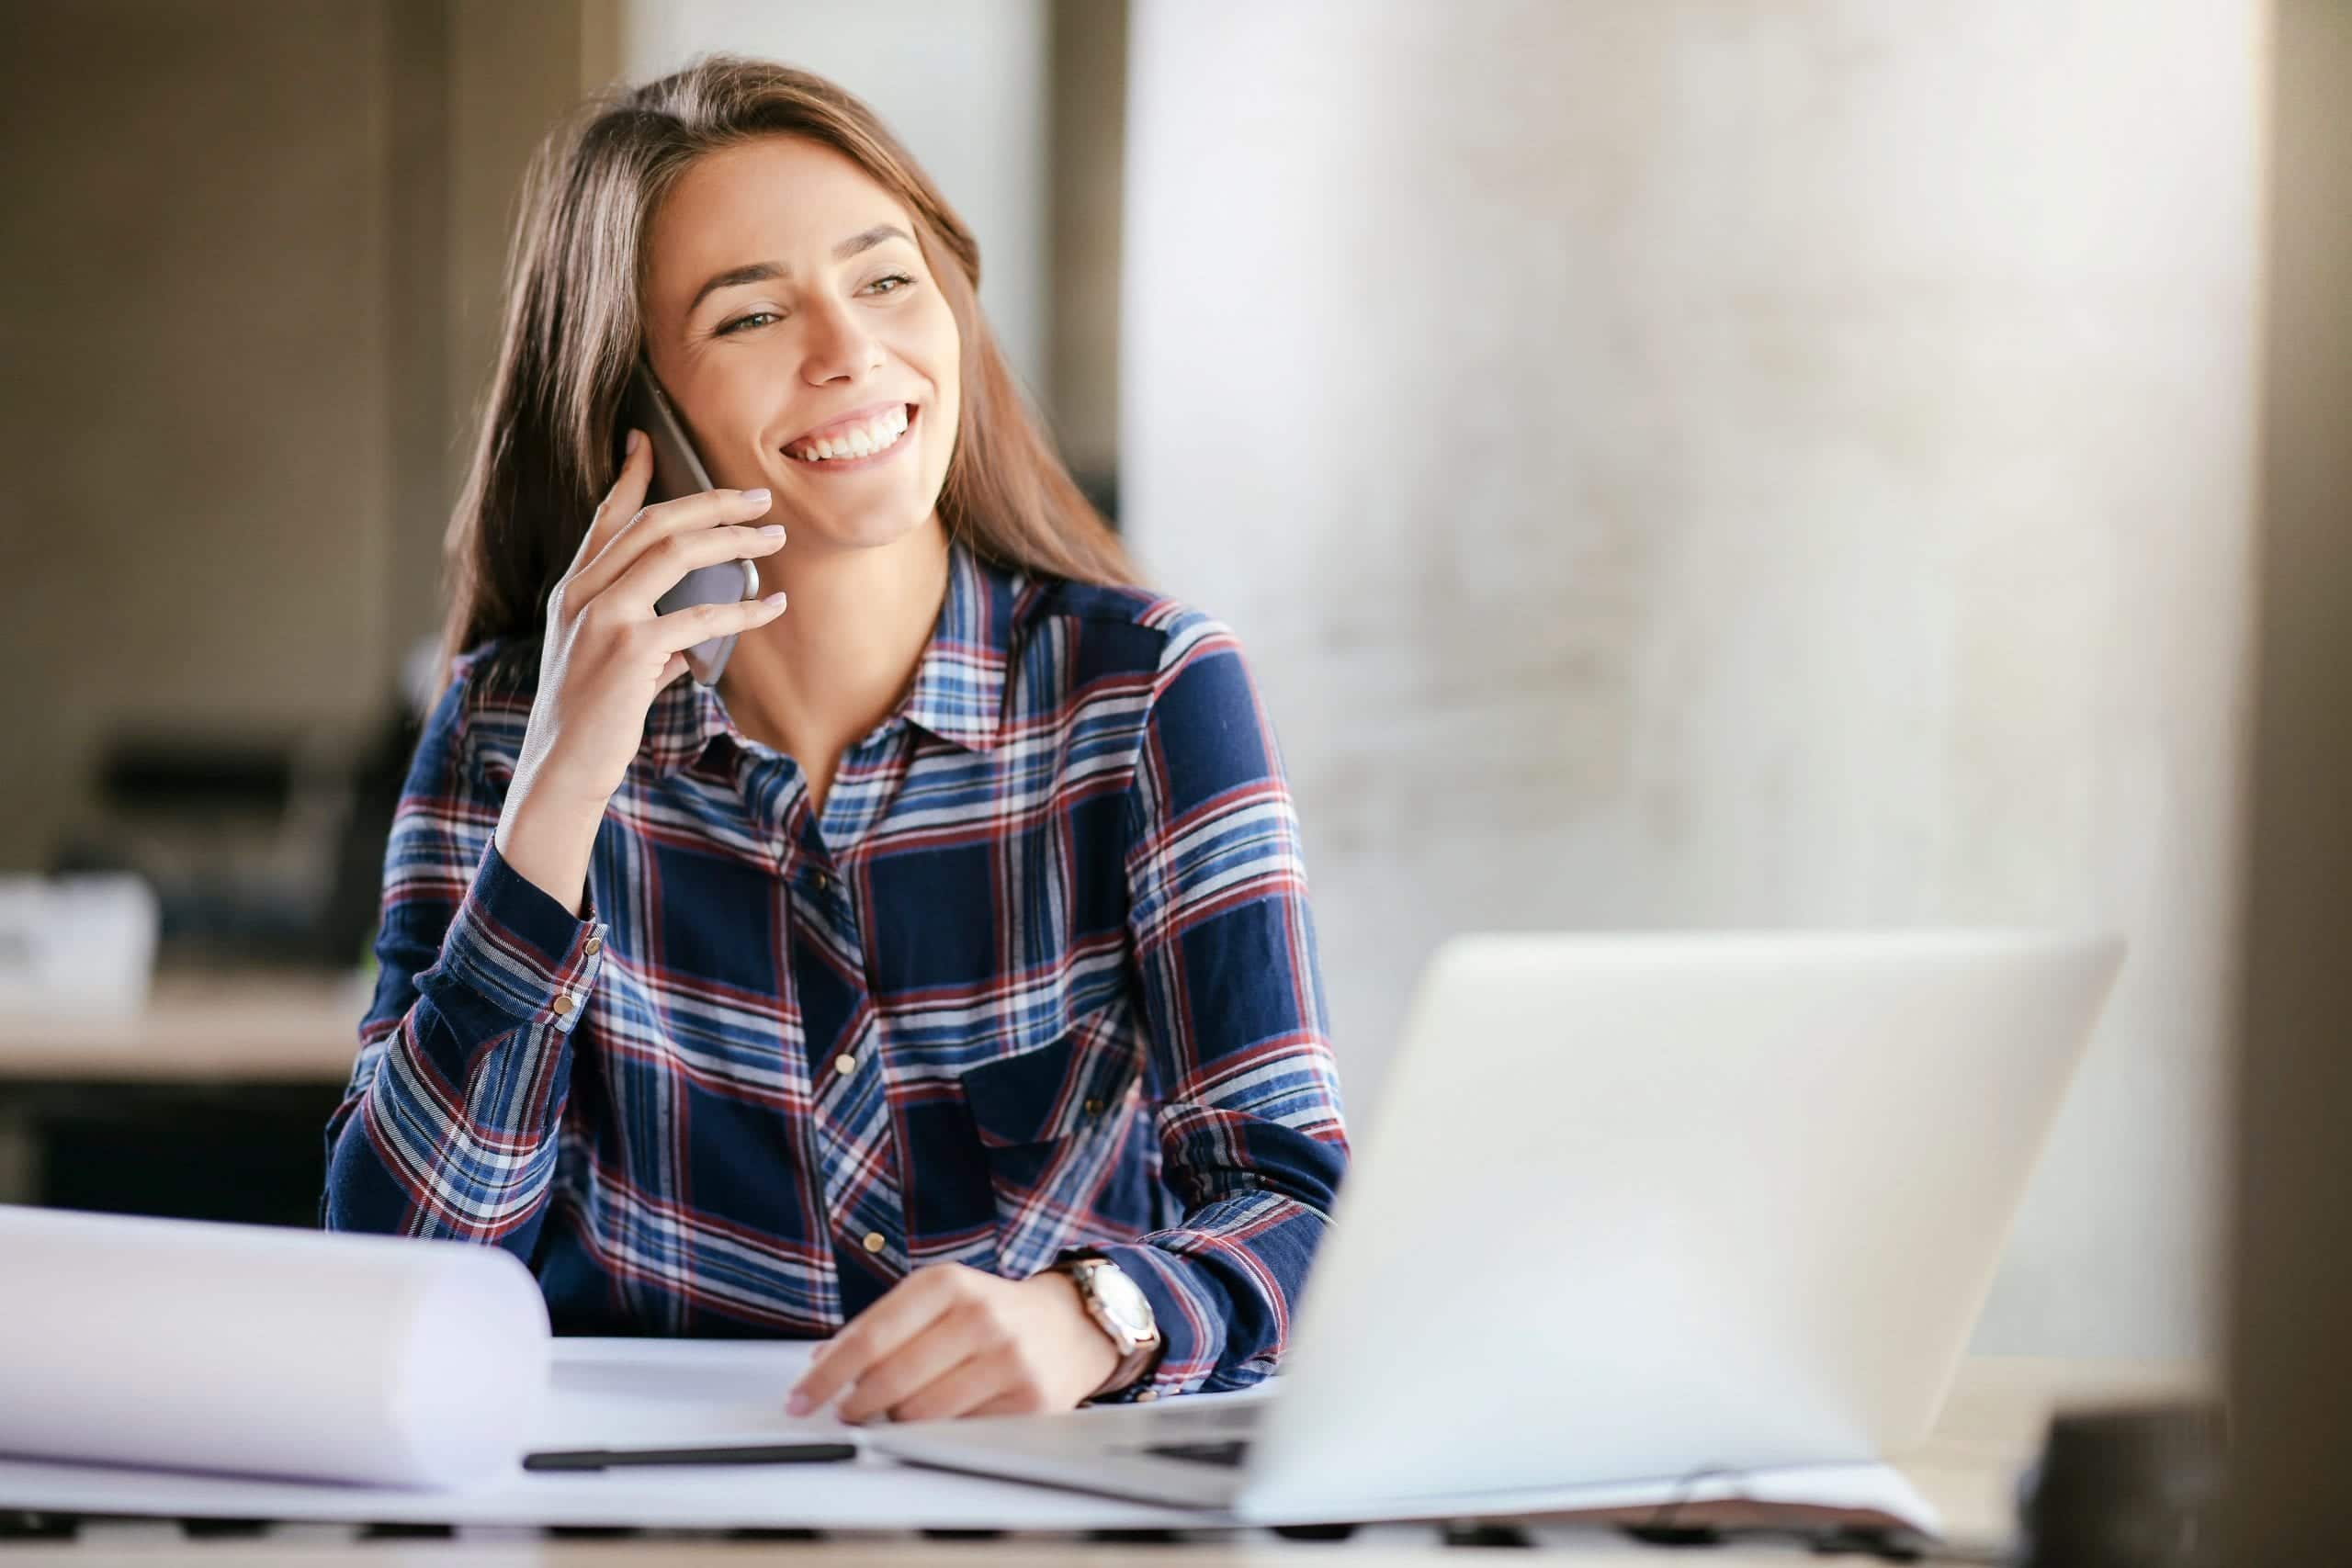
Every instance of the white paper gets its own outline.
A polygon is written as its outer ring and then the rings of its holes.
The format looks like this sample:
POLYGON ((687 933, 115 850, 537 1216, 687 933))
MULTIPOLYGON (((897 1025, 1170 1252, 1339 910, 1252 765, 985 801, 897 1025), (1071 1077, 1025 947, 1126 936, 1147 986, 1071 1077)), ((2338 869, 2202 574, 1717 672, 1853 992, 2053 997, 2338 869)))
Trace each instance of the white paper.
POLYGON ((549 1338, 546 1304, 529 1270, 503 1249, 462 1243, 71 1213, 0 1205, 0 1450, 19 1455, 426 1487, 462 1485, 516 1470, 547 1390, 549 1338))
MULTIPOLYGON (((1228 1529, 1239 1522, 1223 1511, 1168 1506, 902 1464, 872 1447, 876 1432, 845 1425, 828 1408, 797 1419, 782 1414, 782 1400, 815 1347, 810 1342, 560 1338, 552 1342, 549 1392, 533 1438, 533 1447, 645 1447, 804 1438, 855 1441, 862 1450, 855 1461, 798 1465, 622 1468, 602 1472, 507 1472, 467 1490, 442 1494, 203 1477, 122 1469, 0 1461, 0 1506, 66 1512, 504 1526, 593 1525, 702 1529, 790 1527, 848 1531, 957 1528, 1065 1530, 1113 1528, 1228 1529)), ((1755 1472, 1685 1489, 1673 1482, 1424 1498, 1408 1504, 1264 1522, 1295 1523, 1446 1517, 1510 1517, 1562 1509, 1729 1495, 1882 1509, 1933 1533, 1936 1515, 1904 1477, 1883 1465, 1853 1465, 1755 1472)), ((1190 1399, 1257 1397, 1254 1390, 1190 1399)))
POLYGON ((784 1409, 786 1393, 808 1366, 817 1342, 632 1338, 561 1338, 554 1342, 548 1396, 531 1447, 537 1449, 638 1448, 812 1441, 855 1440, 860 1430, 838 1417, 840 1393, 808 1416, 792 1417, 784 1409))
POLYGON ((503 1472, 467 1489, 437 1493, 188 1475, 158 1471, 0 1461, 0 1506, 65 1512, 533 1527, 568 1524, 702 1529, 773 1527, 875 1530, 950 1527, 1068 1530, 1116 1527, 1180 1527, 1220 1522, 1211 1514, 905 1466, 869 1449, 866 1430, 840 1421, 837 1400, 802 1418, 785 1415, 783 1401, 815 1347, 812 1342, 565 1338, 552 1341, 547 1394, 530 1436, 531 1448, 656 1447, 802 1439, 854 1442, 861 1450, 854 1461, 781 1465, 622 1467, 604 1472, 503 1472))

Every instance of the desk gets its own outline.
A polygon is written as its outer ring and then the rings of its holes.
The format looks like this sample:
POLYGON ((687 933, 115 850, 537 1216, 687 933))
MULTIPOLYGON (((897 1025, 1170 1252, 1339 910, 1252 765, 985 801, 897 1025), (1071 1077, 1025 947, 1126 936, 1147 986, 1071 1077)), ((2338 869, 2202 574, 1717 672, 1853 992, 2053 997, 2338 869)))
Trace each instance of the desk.
POLYGON ((352 1069, 368 996, 357 973, 232 972, 160 974, 143 1011, 119 1018, 0 1013, 0 1201, 303 1225, 313 1223, 320 1180, 319 1134, 352 1069))
POLYGON ((358 1047, 357 1028, 369 998, 351 975, 232 974, 159 974, 144 1011, 120 1018, 87 1019, 0 1013, 0 1081, 95 1083, 298 1083, 342 1085, 348 1077, 358 1047))
MULTIPOLYGON (((70 1540, 0 1541, 0 1568, 158 1568, 255 1561, 284 1568, 401 1568, 453 1562, 492 1568, 733 1564, 784 1556, 804 1563, 888 1562, 989 1568, 1044 1561, 1082 1565, 1136 1562, 1175 1567, 1320 1562, 1338 1568, 1471 1562, 1469 1545, 1449 1545, 1442 1529, 1423 1524, 1371 1526, 1339 1542, 1292 1540, 1269 1530, 1186 1531, 1173 1543, 1018 1534, 999 1540, 941 1540, 891 1530, 798 1540, 784 1531, 747 1540, 649 1531, 619 1539, 552 1538, 530 1530, 462 1530, 447 1540, 368 1538, 358 1527, 300 1525, 193 1540, 173 1521, 105 1520, 81 1523, 70 1540)), ((1994 1358, 1967 1362, 1929 1441, 1898 1465, 1941 1512, 1955 1548, 1995 1549, 2008 1540, 2015 1474, 2036 1450, 2050 1412, 2058 1406, 2211 1392, 2211 1377, 2194 1367, 2118 1362, 2088 1363, 1994 1358)), ((1685 1562, 1696 1568, 1781 1568, 1825 1561, 1798 1547, 1774 1543, 1683 1551, 1642 1548, 1615 1534, 1538 1528, 1528 1533, 1546 1555, 1615 1568, 1657 1568, 1685 1562)))

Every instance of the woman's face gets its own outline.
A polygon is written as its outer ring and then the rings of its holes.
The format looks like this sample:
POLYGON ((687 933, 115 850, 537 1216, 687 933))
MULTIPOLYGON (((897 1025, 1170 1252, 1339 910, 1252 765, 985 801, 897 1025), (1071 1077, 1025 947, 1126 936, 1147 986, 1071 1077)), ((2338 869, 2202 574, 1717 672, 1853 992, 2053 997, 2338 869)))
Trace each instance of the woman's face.
POLYGON ((686 171, 652 217, 646 326, 649 357, 716 486, 772 489, 776 502, 767 516, 790 527, 794 551, 885 545, 928 520, 943 485, 958 423, 960 345, 956 321, 925 262, 906 209, 842 153, 798 137, 771 136, 704 156, 686 171), (834 440, 835 457, 820 457, 811 438, 834 440))

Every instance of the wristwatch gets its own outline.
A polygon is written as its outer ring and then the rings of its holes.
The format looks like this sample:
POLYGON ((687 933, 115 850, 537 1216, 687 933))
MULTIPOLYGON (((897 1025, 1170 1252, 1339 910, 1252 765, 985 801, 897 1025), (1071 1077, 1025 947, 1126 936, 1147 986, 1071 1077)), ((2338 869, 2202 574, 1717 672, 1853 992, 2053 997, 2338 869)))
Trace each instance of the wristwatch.
POLYGON ((1154 1362, 1163 1344, 1149 1301, 1134 1280, 1107 1258, 1081 1257, 1060 1260, 1050 1267, 1071 1276, 1088 1313, 1119 1349, 1120 1360, 1103 1383, 1086 1397, 1091 1398, 1128 1386, 1154 1362))

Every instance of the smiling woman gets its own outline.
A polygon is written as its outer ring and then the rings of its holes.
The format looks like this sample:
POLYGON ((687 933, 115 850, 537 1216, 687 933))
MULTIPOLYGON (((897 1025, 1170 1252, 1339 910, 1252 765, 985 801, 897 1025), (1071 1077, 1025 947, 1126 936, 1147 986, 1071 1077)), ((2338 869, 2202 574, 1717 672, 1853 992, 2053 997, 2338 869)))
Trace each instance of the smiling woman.
POLYGON ((559 1329, 574 1332, 832 1337, 795 1401, 904 1419, 1024 1411, 1251 1384, 1275 1368, 1349 1156, 1299 834, 1274 729, 1230 628, 1144 587, 1030 415, 977 307, 978 244, 911 160, 858 100, 803 71, 724 55, 584 109, 535 161, 512 254, 503 342, 468 484, 452 521, 444 690, 413 759, 386 854, 378 982, 347 1091, 328 1124, 327 1225, 498 1244, 531 1264, 559 1329), (649 500, 650 444, 616 423, 638 367, 658 381, 716 489, 649 500), (660 600, 693 570, 753 560, 764 597, 662 612, 660 600), (717 687, 688 679, 683 650, 720 635, 738 638, 717 687))
MULTIPOLYGON (((1133 583, 1136 576, 1117 539, 1077 488, 1029 412, 978 307, 979 245, 914 161, 863 104, 826 79, 783 66, 718 55, 619 97, 593 99, 543 144, 529 171, 508 276, 505 320, 488 408, 448 537, 453 595, 443 637, 443 661, 493 637, 534 630, 618 463, 617 417, 629 365, 641 350, 683 414, 713 479, 723 486, 754 486, 787 470, 780 447, 852 412, 842 383, 793 387, 773 377, 778 356, 858 319, 874 342, 832 346, 869 356, 934 400, 933 437, 899 511, 930 492, 944 532, 1001 560, 1102 585, 1133 583)), ((827 518, 888 528, 892 520, 871 504, 827 518)))

